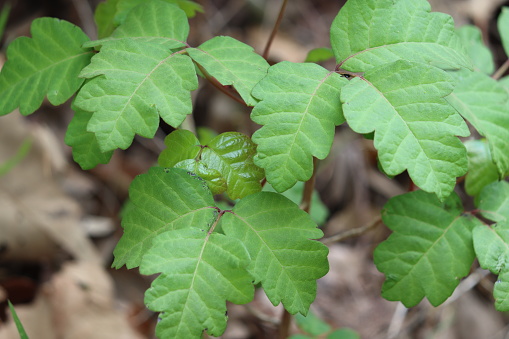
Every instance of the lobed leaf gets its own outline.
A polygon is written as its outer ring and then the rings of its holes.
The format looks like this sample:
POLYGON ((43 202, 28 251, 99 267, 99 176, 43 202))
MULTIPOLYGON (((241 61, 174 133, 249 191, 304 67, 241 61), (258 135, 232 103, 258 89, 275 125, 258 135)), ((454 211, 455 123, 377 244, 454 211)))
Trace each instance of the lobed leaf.
POLYGON ((507 141, 509 138, 509 114, 507 114, 509 106, 509 95, 505 90, 498 82, 487 75, 477 72, 469 72, 457 85, 452 93, 446 99, 458 112, 474 126, 481 135, 485 136, 489 143, 491 154, 501 176, 505 174, 509 169, 509 145, 507 141))
POLYGON ((497 310, 502 311, 509 311, 509 225, 506 220, 491 227, 483 225, 478 226, 473 230, 474 242, 474 246, 481 268, 488 269, 495 274, 500 276, 495 284, 493 293, 495 298, 495 305, 497 310))
POLYGON ((18 38, 10 44, 7 50, 7 60, 0 73, 0 115, 8 114, 19 107, 20 113, 27 115, 32 113, 41 106, 45 95, 52 105, 60 105, 69 99, 79 88, 85 80, 77 78, 80 71, 89 63, 93 53, 92 49, 81 48, 82 44, 89 40, 80 28, 68 22, 52 18, 40 18, 33 21, 31 27, 32 38, 24 37, 18 38))
POLYGON ((207 73, 214 77, 223 85, 232 85, 237 91, 248 106, 254 106, 257 101, 251 94, 254 87, 267 73, 269 65, 265 59, 254 52, 253 48, 233 38, 225 36, 217 36, 205 42, 197 48, 189 48, 186 50, 190 57, 197 63, 203 67, 207 73))
POLYGON ((221 226, 227 236, 239 239, 246 247, 252 260, 247 269, 254 278, 256 283, 260 282, 265 292, 272 303, 276 305, 282 302, 286 310, 293 314, 299 312, 305 316, 316 295, 316 280, 326 274, 328 270, 328 264, 327 260, 328 248, 320 242, 311 240, 319 238, 324 234, 317 227, 308 214, 301 210, 291 201, 279 194, 268 192, 260 192, 248 196, 238 202, 230 213, 226 213, 221 219, 221 226))
POLYGON ((495 67, 492 54, 489 48, 485 46, 482 38, 482 34, 479 28, 473 25, 465 25, 456 30, 458 35, 466 49, 466 52, 470 57, 474 65, 474 68, 479 70, 481 72, 490 75, 495 71, 495 67))
POLYGON ((470 133, 467 126, 461 117, 443 98, 453 90, 452 79, 443 71, 437 68, 419 63, 400 60, 393 63, 371 69, 362 76, 354 78, 341 91, 344 114, 351 128, 356 132, 366 134, 374 131, 374 145, 377 150, 380 163, 386 173, 390 175, 395 175, 407 170, 414 183, 427 192, 434 192, 442 199, 449 195, 456 183, 456 177, 463 175, 467 169, 467 160, 465 148, 455 135, 466 136, 470 133))
MULTIPOLYGON (((185 12, 176 6, 167 2, 159 0, 145 0, 132 5, 134 8, 130 7, 127 16, 121 25, 113 31, 112 35, 102 39, 85 43, 83 47, 95 47, 100 45, 105 46, 121 41, 126 41, 149 42, 153 44, 159 44, 168 49, 174 49, 186 46, 185 42, 189 33, 189 24, 185 12)), ((112 19, 109 16, 115 13, 112 7, 105 6, 99 11, 101 20, 107 21, 112 19)), ((125 4, 125 0, 121 1, 117 1, 117 8, 125 4)), ((111 30, 110 26, 107 25, 100 30, 111 30)))
POLYGON ((159 125, 159 118, 174 127, 178 127, 192 110, 190 91, 196 89, 198 84, 194 66, 190 58, 179 54, 172 54, 165 47, 153 44, 125 40, 111 43, 92 59, 92 63, 83 70, 80 76, 93 79, 87 82, 80 91, 74 104, 81 109, 94 113, 88 125, 88 131, 95 133, 102 151, 106 152, 118 148, 125 149, 131 145, 135 133, 148 138, 153 137, 159 125))
POLYGON ((498 170, 491 156, 489 146, 485 140, 469 140, 464 143, 467 150, 468 162, 468 172, 465 179, 465 189, 468 194, 472 196, 477 196, 486 185, 499 180, 499 175, 498 170))
POLYGON ((504 181, 498 181, 485 186, 476 200, 476 206, 481 210, 481 214, 486 218, 500 223, 509 221, 509 183, 504 181))
POLYGON ((74 161, 78 163, 83 170, 94 168, 99 164, 105 164, 109 162, 113 153, 112 151, 103 153, 101 151, 95 134, 87 131, 87 126, 92 116, 92 113, 81 110, 73 105, 74 116, 69 125, 65 137, 65 143, 72 148, 72 153, 74 161))
POLYGON ((464 52, 463 46, 454 29, 454 23, 451 17, 443 13, 430 13, 430 4, 425 0, 349 0, 341 9, 331 26, 331 45, 337 61, 344 69, 356 72, 363 72, 380 65, 393 62, 400 59, 427 64, 446 69, 468 68, 472 67, 470 59, 464 52))
POLYGON ((208 233, 206 228, 201 229, 193 227, 164 232, 155 238, 152 246, 144 256, 139 271, 146 275, 162 273, 152 284, 146 293, 145 301, 151 310, 163 312, 156 328, 157 335, 162 338, 201 338, 202 331, 206 329, 208 334, 220 336, 226 328, 226 300, 239 304, 250 302, 253 298, 254 290, 251 276, 246 270, 249 260, 249 255, 243 245, 239 240, 216 233, 208 233))
POLYGON ((252 92, 253 96, 261 100, 254 108, 251 115, 253 121, 264 126, 253 134, 252 140, 258 145, 254 164, 264 168, 268 182, 279 192, 285 191, 291 187, 298 181, 306 181, 311 177, 313 170, 313 156, 323 160, 330 151, 336 126, 344 122, 339 95, 339 90, 349 81, 334 72, 330 72, 313 63, 297 64, 286 62, 282 62, 271 67, 266 77, 259 82, 252 92))
POLYGON ((463 210, 460 198, 455 194, 450 195, 443 203, 435 195, 420 191, 415 191, 391 199, 386 205, 382 213, 383 221, 393 232, 390 237, 378 246, 374 253, 374 261, 379 271, 386 275, 386 280, 383 285, 382 292, 383 297, 392 301, 399 300, 407 307, 415 306, 425 297, 435 306, 444 302, 452 293, 458 284, 461 278, 467 275, 475 257, 472 241, 472 229, 481 223, 477 218, 462 216, 463 210))
POLYGON ((213 194, 218 194, 226 192, 231 199, 238 199, 261 190, 261 181, 264 176, 264 172, 252 162, 256 151, 256 147, 249 137, 237 132, 229 132, 220 134, 209 141, 207 145, 201 145, 192 132, 185 130, 177 130, 168 135, 164 142, 168 148, 162 152, 159 158, 159 166, 184 168, 195 173, 207 181, 213 194))
POLYGON ((129 189, 130 206, 123 215, 122 224, 124 234, 115 248, 113 267, 118 268, 124 265, 128 268, 139 267, 143 257, 151 247, 153 240, 157 238, 163 233, 167 231, 191 227, 206 228, 218 217, 213 198, 205 182, 198 177, 189 175, 184 169, 166 169, 153 167, 145 174, 140 175, 133 180, 129 189))

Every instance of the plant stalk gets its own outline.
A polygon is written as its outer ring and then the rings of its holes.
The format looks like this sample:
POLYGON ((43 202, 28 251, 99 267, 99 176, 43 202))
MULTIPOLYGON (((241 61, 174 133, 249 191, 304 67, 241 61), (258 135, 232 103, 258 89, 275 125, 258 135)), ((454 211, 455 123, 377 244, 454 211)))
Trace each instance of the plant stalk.
POLYGON ((271 45, 276 35, 283 17, 288 0, 283 0, 277 19, 275 23, 272 31, 266 44, 265 48, 263 52, 262 57, 267 60, 271 45))
POLYGON ((376 227, 376 226, 382 222, 381 216, 378 216, 368 224, 363 226, 347 230, 323 239, 322 238, 322 243, 326 245, 337 242, 340 242, 350 238, 357 237, 376 227))
POLYGON ((509 60, 508 58, 492 76, 492 78, 496 80, 500 79, 509 68, 509 60))

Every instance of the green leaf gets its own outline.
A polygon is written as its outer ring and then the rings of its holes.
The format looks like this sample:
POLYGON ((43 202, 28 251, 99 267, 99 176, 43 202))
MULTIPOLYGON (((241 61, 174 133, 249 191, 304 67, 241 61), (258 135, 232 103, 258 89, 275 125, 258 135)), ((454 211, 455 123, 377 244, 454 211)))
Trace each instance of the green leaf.
MULTIPOLYGON (((115 17, 115 23, 121 24, 125 19, 132 9, 139 5, 143 5, 147 3, 147 0, 120 0, 118 7, 118 11, 115 17)), ((185 12, 188 17, 194 17, 196 14, 196 12, 203 12, 203 7, 193 1, 185 0, 162 0, 167 3, 175 5, 179 7, 185 12)))
POLYGON ((462 216, 463 210, 460 198, 455 194, 450 195, 443 203, 435 195, 420 191, 415 191, 391 199, 386 205, 382 213, 383 221, 394 233, 377 247, 374 253, 374 261, 379 271, 386 275, 386 280, 383 285, 382 292, 383 297, 392 301, 399 300, 407 307, 415 306, 426 296, 432 305, 437 306, 444 302, 453 292, 462 277, 467 275, 475 257, 472 242, 472 229, 481 223, 477 218, 462 216))
POLYGON ((222 228, 226 235, 241 240, 248 250, 251 260, 248 270, 253 276, 256 284, 261 282, 263 289, 272 303, 276 305, 282 302, 286 310, 293 314, 299 312, 305 316, 316 295, 316 280, 326 274, 328 270, 328 264, 327 260, 328 248, 318 241, 310 240, 322 237, 323 233, 316 226, 307 213, 301 210, 291 201, 279 194, 268 192, 260 192, 248 196, 238 202, 230 213, 225 213, 221 220, 222 228))
POLYGON ((24 37, 18 38, 10 44, 7 50, 7 61, 3 67, 0 74, 0 116, 11 112, 18 107, 21 113, 25 115, 31 114, 40 107, 46 95, 52 105, 60 105, 70 98, 83 83, 83 79, 78 79, 78 74, 89 62, 93 54, 91 50, 80 47, 84 42, 89 40, 79 27, 75 26, 68 22, 52 18, 40 18, 34 20, 31 27, 32 38, 24 37))
POLYGON ((206 145, 201 145, 194 134, 186 130, 176 130, 166 137, 165 142, 168 148, 162 152, 159 158, 159 165, 165 167, 175 167, 182 168, 192 171, 206 180, 214 195, 226 192, 231 199, 237 199, 262 190, 261 181, 264 176, 264 172, 252 162, 256 151, 256 147, 249 137, 237 132, 227 132, 215 137, 206 145))
POLYGON ((309 51, 305 60, 305 62, 312 62, 316 63, 328 60, 332 58, 334 58, 334 54, 331 48, 316 48, 309 51))
MULTIPOLYGON (((321 200, 318 192, 314 189, 312 196, 310 209, 309 213, 311 217, 314 221, 319 226, 324 224, 329 214, 329 212, 327 208, 321 200)), ((301 182, 297 182, 293 187, 282 193, 282 195, 286 197, 292 201, 296 204, 300 204, 302 199, 305 185, 305 183, 301 182)), ((274 188, 269 184, 267 183, 263 188, 264 191, 272 192, 276 192, 274 188)))
POLYGON ((65 137, 65 143, 72 148, 72 153, 74 161, 78 163, 83 170, 91 169, 95 167, 99 164, 105 164, 109 162, 113 153, 112 151, 106 152, 101 151, 95 134, 87 131, 87 125, 92 117, 92 113, 81 110, 75 106, 73 106, 74 116, 69 125, 65 137))
POLYGON ((454 29, 454 22, 450 16, 442 13, 430 13, 430 4, 425 0, 349 0, 341 9, 331 26, 331 45, 337 61, 342 68, 356 72, 363 72, 382 64, 393 62, 400 59, 428 64, 446 69, 454 69, 462 67, 471 68, 471 62, 469 58, 464 52, 462 44, 454 29))
POLYGON ((461 27, 457 31, 458 35, 462 41, 463 44, 466 48, 466 52, 472 60, 475 68, 484 73, 490 75, 495 71, 495 67, 492 54, 489 48, 484 45, 482 38, 482 34, 479 28, 475 26, 471 25, 466 25, 461 27))
POLYGON ((499 175, 504 175, 509 169, 509 133, 509 114, 507 114, 509 106, 509 95, 505 90, 498 82, 487 75, 476 72, 470 72, 459 83, 451 94, 446 99, 456 110, 476 128, 479 133, 487 138, 493 159, 498 168, 499 175))
POLYGON ((325 333, 330 331, 331 327, 325 322, 319 318, 312 312, 308 312, 307 317, 300 314, 295 314, 295 320, 299 328, 305 332, 312 335, 317 336, 325 333))
POLYGON ((204 181, 198 177, 189 175, 185 170, 156 168, 150 169, 148 173, 136 177, 129 188, 130 206, 123 216, 122 223, 124 234, 114 250, 115 259, 112 266, 118 269, 124 265, 130 268, 139 266, 144 255, 151 247, 152 241, 164 232, 188 227, 193 224, 200 228, 210 224, 217 218, 217 212, 212 195, 204 181))
POLYGON ((347 328, 343 328, 334 331, 328 335, 327 334, 327 339, 359 339, 361 338, 359 334, 355 331, 351 329, 347 328))
POLYGON ((15 322, 18 333, 20 335, 20 339, 27 339, 29 338, 17 314, 13 305, 10 300, 7 300, 10 311, 14 321, 15 322))
MULTIPOLYGON (((202 331, 206 329, 208 334, 219 337, 226 329, 226 300, 239 304, 250 302, 253 298, 254 290, 252 283, 252 278, 246 270, 249 260, 249 255, 243 245, 239 240, 216 233, 209 234, 206 227, 201 229, 192 227, 185 229, 179 229, 162 233, 155 238, 152 246, 143 258, 139 271, 146 275, 162 273, 152 284, 151 288, 146 293, 145 303, 151 310, 163 312, 161 319, 156 328, 156 334, 161 338, 201 338, 202 331)), ((199 227, 198 223, 194 220, 193 224, 199 227)))
POLYGON ((255 160, 255 164, 265 169, 268 182, 279 192, 285 191, 291 187, 298 181, 308 181, 313 171, 313 156, 323 160, 330 151, 336 126, 344 122, 339 95, 339 90, 349 81, 334 72, 330 72, 318 65, 310 63, 302 64, 296 64, 288 62, 281 62, 271 67, 266 77, 259 82, 252 92, 253 96, 261 100, 254 108, 251 115, 253 121, 264 126, 253 134, 252 140, 258 145, 255 160))
POLYGON ((120 0, 108 0, 102 2, 97 5, 94 15, 94 19, 97 27, 98 37, 100 39, 110 36, 114 30, 117 26, 114 21, 114 17, 117 12, 117 7, 120 0))
POLYGON ((449 195, 456 183, 456 177, 464 175, 468 166, 465 148, 461 142, 455 135, 466 136, 470 133, 461 116, 442 98, 452 91, 452 80, 445 72, 432 66, 399 60, 393 63, 371 69, 362 76, 354 78, 341 91, 344 114, 351 128, 356 132, 365 134, 375 131, 374 146, 379 152, 378 157, 385 172, 390 175, 397 175, 406 169, 416 185, 428 192, 434 192, 442 199, 449 195))
POLYGON ((194 65, 189 57, 178 54, 172 54, 163 46, 126 40, 111 43, 93 58, 91 64, 83 70, 80 76, 93 79, 87 82, 80 91, 74 104, 81 109, 94 113, 88 125, 87 130, 96 134, 102 153, 118 148, 125 149, 131 145, 135 133, 148 138, 153 137, 159 125, 159 116, 172 127, 178 127, 192 110, 190 91, 196 89, 198 85, 194 65))
MULTIPOLYGON (((186 46, 185 42, 189 33, 189 26, 187 18, 184 12, 176 6, 160 0, 143 1, 143 4, 131 10, 125 20, 109 37, 84 44, 84 47, 95 47, 100 45, 105 46, 122 41, 150 42, 152 44, 158 44, 168 49, 174 49, 186 46)), ((126 1, 122 1, 117 5, 119 6, 126 1)), ((111 15, 111 11, 109 13, 104 15, 111 15)))
POLYGON ((505 221, 490 227, 483 225, 477 226, 474 230, 473 234, 474 238, 474 246, 481 268, 488 269, 494 274, 499 275, 498 281, 495 283, 493 292, 495 300, 496 309, 500 311, 509 311, 509 223, 505 221))
POLYGON ((486 218, 498 222, 505 222, 509 221, 509 183, 504 181, 498 181, 485 186, 476 200, 476 206, 481 210, 481 214, 486 218))
POLYGON ((482 188, 491 183, 499 180, 499 175, 498 170, 491 156, 488 144, 485 140, 467 140, 464 144, 467 149, 468 161, 469 161, 468 170, 465 181, 465 188, 467 193, 472 196, 476 196, 481 192, 482 188))
POLYGON ((508 57, 509 55, 509 7, 502 7, 502 10, 500 16, 498 17, 497 24, 498 31, 499 31, 502 42, 503 47, 505 52, 508 57))
POLYGON ((204 68, 206 72, 218 80, 223 85, 232 85, 237 91, 248 106, 254 106, 257 101, 251 94, 254 87, 267 73, 269 65, 265 59, 254 52, 252 47, 230 37, 222 36, 217 36, 205 42, 197 48, 188 48, 187 51, 190 57, 204 68))

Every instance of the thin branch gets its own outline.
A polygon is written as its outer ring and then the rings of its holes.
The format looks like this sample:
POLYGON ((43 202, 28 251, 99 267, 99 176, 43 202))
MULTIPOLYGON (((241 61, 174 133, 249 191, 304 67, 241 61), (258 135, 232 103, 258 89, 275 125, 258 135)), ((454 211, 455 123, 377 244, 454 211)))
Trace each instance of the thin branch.
POLYGON ((507 59, 502 65, 492 76, 493 79, 497 80, 503 76, 505 72, 509 69, 509 59, 507 59))
POLYGON ((316 157, 313 157, 313 169, 314 167, 313 173, 311 177, 305 184, 301 202, 300 204, 300 208, 307 213, 309 213, 311 206, 311 200, 315 185, 316 171, 318 160, 316 157))
POLYGON ((196 64, 205 77, 212 85, 231 98, 241 104, 245 106, 247 106, 245 102, 238 95, 237 97, 237 92, 232 89, 231 88, 231 87, 224 86, 216 79, 209 74, 201 65, 196 63, 196 64))
POLYGON ((281 320, 279 330, 278 338, 281 339, 287 339, 289 336, 289 330, 292 317, 292 315, 285 309, 283 309, 283 313, 281 317, 281 320))
POLYGON ((276 35, 283 17, 288 0, 283 0, 277 19, 274 25, 273 29, 264 49, 263 54, 262 53, 263 58, 267 60, 271 45, 276 35))
POLYGON ((363 226, 347 230, 331 236, 321 239, 322 243, 326 245, 337 242, 340 242, 350 238, 357 237, 363 234, 376 227, 382 221, 381 216, 378 216, 368 224, 363 226))

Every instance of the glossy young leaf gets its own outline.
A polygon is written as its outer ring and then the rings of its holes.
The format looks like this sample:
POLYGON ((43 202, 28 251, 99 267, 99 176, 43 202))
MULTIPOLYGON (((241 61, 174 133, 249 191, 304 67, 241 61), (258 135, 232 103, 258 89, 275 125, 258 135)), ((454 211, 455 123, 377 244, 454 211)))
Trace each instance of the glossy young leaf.
POLYGON ((193 227, 164 232, 155 238, 152 246, 144 256, 139 271, 146 275, 162 273, 152 284, 146 293, 145 301, 149 309, 162 312, 161 319, 156 328, 157 335, 161 338, 201 338, 202 331, 214 336, 220 336, 226 328, 226 300, 239 304, 250 302, 253 298, 254 289, 252 283, 252 278, 246 270, 250 257, 240 240, 215 233, 208 234, 206 225, 195 224, 198 228, 193 227))
POLYGON ((231 199, 237 199, 261 190, 261 181, 264 175, 264 171, 253 163, 253 158, 256 152, 256 147, 249 137, 241 133, 235 132, 226 132, 215 137, 206 145, 201 145, 192 132, 185 130, 178 130, 173 132, 164 140, 168 148, 162 152, 159 158, 159 166, 183 168, 192 171, 206 180, 214 195, 226 192, 231 199))
POLYGON ((497 21, 497 26, 502 42, 503 47, 505 52, 508 57, 509 55, 509 7, 502 7, 502 11, 497 21))
POLYGON ((457 33, 466 49, 466 52, 470 57, 474 64, 474 68, 478 70, 483 73, 490 75, 494 72, 495 68, 492 54, 489 48, 484 45, 482 38, 482 34, 479 28, 475 26, 471 25, 466 25, 457 29, 457 33))
POLYGON ((375 131, 374 143, 381 164, 385 172, 390 175, 395 175, 407 170, 414 183, 427 192, 434 192, 442 199, 450 194, 456 183, 456 178, 465 174, 468 165, 465 148, 456 135, 466 136, 470 133, 466 124, 461 117, 443 98, 453 90, 452 80, 445 72, 437 68, 419 63, 400 61, 371 69, 362 76, 354 78, 341 90, 344 114, 351 128, 358 133, 368 133, 375 131))
POLYGON ((480 194, 476 200, 476 206, 481 210, 481 214, 486 218, 499 223, 505 222, 509 222, 509 183, 504 181, 495 182, 484 187, 480 194))
POLYGON ((509 95, 499 83, 487 75, 477 72, 470 72, 462 78, 452 93, 446 99, 457 111, 475 127, 480 134, 486 137, 490 146, 490 150, 494 161, 497 166, 499 174, 502 175, 509 170, 509 127, 509 95))
POLYGON ((231 85, 235 88, 247 105, 254 106, 257 101, 251 94, 254 87, 267 73, 269 65, 265 59, 254 52, 253 48, 233 38, 224 36, 217 36, 205 42, 197 48, 188 48, 187 52, 192 59, 204 68, 206 72, 218 80, 223 85, 231 85))
POLYGON ((125 265, 129 269, 140 265, 142 258, 151 247, 154 239, 164 232, 183 228, 194 227, 205 229, 218 217, 213 198, 205 182, 198 177, 189 175, 184 169, 174 169, 151 168, 148 173, 140 175, 133 180, 129 189, 130 207, 123 215, 122 223, 124 234, 114 250, 115 259, 112 267, 119 268, 125 265))
POLYGON ((93 58, 91 64, 82 71, 81 77, 94 78, 87 82, 80 91, 74 104, 85 111, 94 112, 88 126, 88 131, 95 133, 102 151, 106 152, 118 148, 125 149, 131 145, 135 133, 148 138, 153 137, 159 125, 159 117, 172 126, 177 128, 192 110, 190 91, 196 89, 198 85, 194 65, 189 57, 178 54, 172 54, 164 46, 126 40, 111 43, 93 58))
POLYGON ((481 223, 477 218, 462 216, 463 210, 460 199, 454 192, 442 203, 435 195, 421 191, 415 191, 391 199, 385 206, 382 214, 384 223, 393 231, 392 235, 377 247, 374 253, 374 261, 379 271, 387 276, 382 288, 382 295, 387 299, 393 301, 399 300, 407 307, 415 306, 425 297, 435 306, 444 302, 453 292, 462 277, 467 275, 475 257, 472 241, 472 229, 481 223))
POLYGON ((468 194, 472 196, 477 196, 486 185, 499 180, 499 175, 498 170, 491 156, 488 143, 484 140, 469 140, 464 143, 467 150, 468 160, 468 172, 465 179, 465 189, 468 194))
POLYGON ((330 72, 318 65, 310 63, 302 64, 296 64, 288 62, 282 62, 271 67, 266 77, 259 82, 252 92, 253 96, 261 100, 254 108, 251 115, 252 120, 264 126, 253 134, 253 141, 258 144, 255 164, 265 169, 267 179, 278 192, 286 191, 298 181, 306 181, 311 177, 313 170, 313 156, 323 160, 328 154, 332 145, 335 127, 344 122, 339 95, 339 90, 349 81, 334 72, 330 72))
POLYGON ((268 192, 260 192, 248 196, 238 202, 230 213, 225 213, 221 220, 222 228, 226 235, 241 240, 246 247, 251 258, 251 262, 247 269, 253 276, 256 283, 260 282, 270 301, 275 305, 282 302, 286 310, 293 314, 299 312, 305 316, 316 295, 316 280, 326 274, 328 270, 328 264, 327 260, 328 248, 320 242, 312 240, 322 237, 323 233, 317 227, 308 214, 300 210, 298 206, 280 194, 268 192))
POLYGON ((337 61, 342 68, 356 72, 363 72, 382 64, 393 62, 400 59, 427 64, 446 69, 456 69, 462 67, 471 68, 471 61, 464 51, 460 40, 456 34, 452 17, 443 13, 430 13, 430 4, 425 0, 349 0, 341 9, 331 26, 331 45, 337 61))
POLYGON ((80 46, 89 39, 79 28, 68 22, 52 18, 40 18, 33 21, 31 28, 32 38, 24 37, 18 38, 10 44, 7 50, 7 60, 0 73, 0 115, 8 114, 19 107, 20 113, 27 115, 32 113, 41 106, 45 95, 52 105, 60 105, 70 98, 79 88, 84 80, 77 77, 81 70, 89 63, 94 51, 90 50, 80 46))
MULTIPOLYGON (((153 44, 158 44, 168 49, 173 49, 185 46, 185 42, 189 33, 189 26, 187 18, 184 12, 176 6, 160 0, 149 0, 131 10, 123 23, 109 36, 103 39, 89 42, 83 45, 86 47, 106 46, 119 41, 126 41, 149 42, 153 44)), ((119 2, 117 6, 125 3, 125 0, 119 2)), ((107 8, 110 10, 106 15, 111 15, 111 9, 107 8)))
POLYGON ((99 164, 104 164, 108 163, 113 153, 112 151, 106 152, 105 153, 101 152, 97 139, 94 133, 87 131, 87 126, 92 116, 92 113, 81 110, 73 105, 74 116, 69 125, 65 137, 65 143, 72 148, 72 153, 74 161, 78 163, 82 169, 86 170, 94 168, 99 164))
POLYGON ((493 274, 500 275, 494 286, 494 296, 496 309, 500 311, 509 311, 509 223, 505 221, 490 227, 483 225, 476 227, 473 232, 474 240, 474 246, 479 263, 482 268, 489 269, 493 274))

